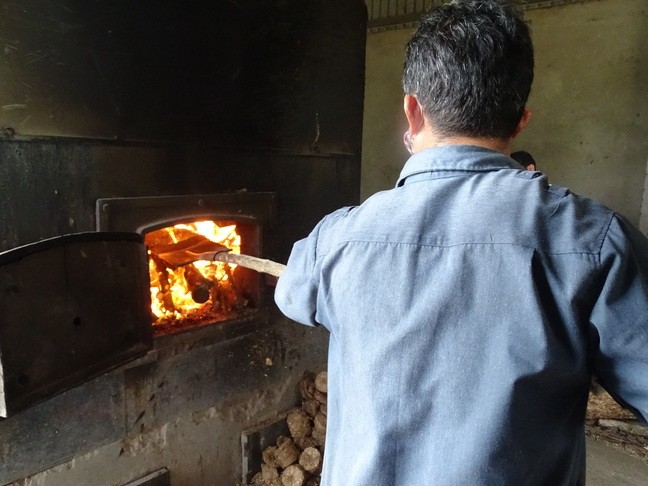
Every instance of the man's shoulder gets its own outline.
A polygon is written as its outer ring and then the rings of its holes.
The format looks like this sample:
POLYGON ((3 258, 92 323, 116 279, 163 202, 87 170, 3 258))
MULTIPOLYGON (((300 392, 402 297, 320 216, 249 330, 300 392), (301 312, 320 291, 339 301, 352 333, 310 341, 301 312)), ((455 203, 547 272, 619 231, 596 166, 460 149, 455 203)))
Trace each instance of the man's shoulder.
POLYGON ((551 185, 546 189, 554 199, 555 207, 550 214, 549 219, 556 231, 568 238, 572 239, 579 247, 588 252, 597 253, 599 252, 610 229, 616 222, 621 222, 624 228, 634 227, 625 217, 599 200, 587 196, 583 196, 573 192, 568 188, 557 185, 551 185))
POLYGON ((596 199, 576 193, 566 187, 554 184, 549 184, 547 190, 551 195, 557 198, 563 198, 566 204, 573 205, 574 208, 579 211, 579 215, 587 215, 593 218, 598 218, 604 221, 608 221, 617 213, 602 202, 596 199))

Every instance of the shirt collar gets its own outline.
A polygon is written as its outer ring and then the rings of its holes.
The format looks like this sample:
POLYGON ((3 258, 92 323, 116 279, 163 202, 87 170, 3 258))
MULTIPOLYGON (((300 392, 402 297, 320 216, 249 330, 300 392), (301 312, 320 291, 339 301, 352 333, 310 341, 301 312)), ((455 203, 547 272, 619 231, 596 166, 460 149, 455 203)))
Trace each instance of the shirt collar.
POLYGON ((504 169, 524 169, 521 165, 509 157, 499 152, 483 147, 468 145, 449 145, 429 148, 411 156, 405 164, 401 172, 396 187, 403 185, 408 177, 418 174, 441 171, 464 171, 473 172, 490 171, 504 169))

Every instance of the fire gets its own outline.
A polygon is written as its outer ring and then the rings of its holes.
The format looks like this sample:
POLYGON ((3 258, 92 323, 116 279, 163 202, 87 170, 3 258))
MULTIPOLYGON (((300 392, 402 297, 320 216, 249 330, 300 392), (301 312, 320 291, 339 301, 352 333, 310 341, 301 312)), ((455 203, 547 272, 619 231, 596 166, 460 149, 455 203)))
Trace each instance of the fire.
MULTIPOLYGON (((231 273, 236 265, 218 262, 202 261, 173 269, 168 267, 160 259, 156 259, 149 250, 149 270, 150 274, 152 311, 157 319, 154 325, 187 318, 198 313, 209 314, 228 311, 230 307, 237 305, 239 296, 231 273)), ((177 243, 197 234, 228 247, 232 253, 240 253, 241 237, 237 232, 235 223, 221 226, 212 221, 201 221, 188 224, 180 224, 150 232, 145 235, 145 243, 149 246, 161 244, 177 243)))

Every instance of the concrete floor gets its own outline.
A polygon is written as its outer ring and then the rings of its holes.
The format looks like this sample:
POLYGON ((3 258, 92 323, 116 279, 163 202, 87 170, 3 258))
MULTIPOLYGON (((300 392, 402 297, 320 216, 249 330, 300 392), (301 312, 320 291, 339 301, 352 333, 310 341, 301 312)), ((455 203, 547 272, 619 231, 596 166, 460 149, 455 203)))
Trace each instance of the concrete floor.
POLYGON ((644 486, 648 485, 648 464, 633 456, 613 448, 595 440, 587 438, 586 460, 587 462, 587 486, 644 486))

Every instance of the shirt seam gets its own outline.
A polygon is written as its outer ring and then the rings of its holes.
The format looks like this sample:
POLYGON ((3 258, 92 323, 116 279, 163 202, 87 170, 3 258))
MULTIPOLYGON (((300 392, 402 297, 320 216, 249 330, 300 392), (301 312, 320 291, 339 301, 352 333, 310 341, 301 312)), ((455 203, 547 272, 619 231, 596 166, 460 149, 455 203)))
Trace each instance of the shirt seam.
MULTIPOLYGON (((422 170, 400 175, 397 181, 396 187, 401 187, 406 184, 408 179, 416 176, 428 174, 432 177, 428 179, 422 179, 421 181, 465 176, 493 172, 497 172, 503 170, 515 170, 520 171, 520 169, 507 166, 496 166, 498 167, 478 168, 465 169, 457 168, 438 168, 422 170)), ((410 181, 413 182, 421 182, 419 181, 410 181)))
POLYGON ((602 232, 600 236, 601 240, 599 246, 597 254, 597 260, 596 264, 598 270, 601 266, 603 246, 608 236, 612 223, 616 217, 616 213, 613 213, 610 218, 607 225, 604 227, 602 232))
POLYGON ((409 243, 411 242, 395 242, 380 240, 358 239, 347 239, 336 244, 324 253, 319 253, 317 259, 324 257, 334 248, 349 243, 378 243, 390 245, 403 245, 420 247, 441 248, 450 248, 464 246, 512 246, 532 249, 544 254, 551 255, 590 255, 597 256, 600 260, 600 249, 597 251, 577 251, 553 252, 540 249, 534 246, 517 243, 497 242, 465 242, 453 244, 409 243))
POLYGON ((442 172, 454 172, 450 174, 440 174, 435 171, 431 171, 429 172, 425 172, 413 174, 402 178, 398 180, 396 187, 402 187, 408 184, 411 184, 423 182, 427 182, 433 180, 437 180, 449 178, 455 178, 465 176, 470 174, 474 174, 473 172, 467 173, 465 171, 461 171, 461 173, 455 173, 459 171, 439 171, 442 172), (420 175, 427 175, 428 177, 415 178, 420 175))

